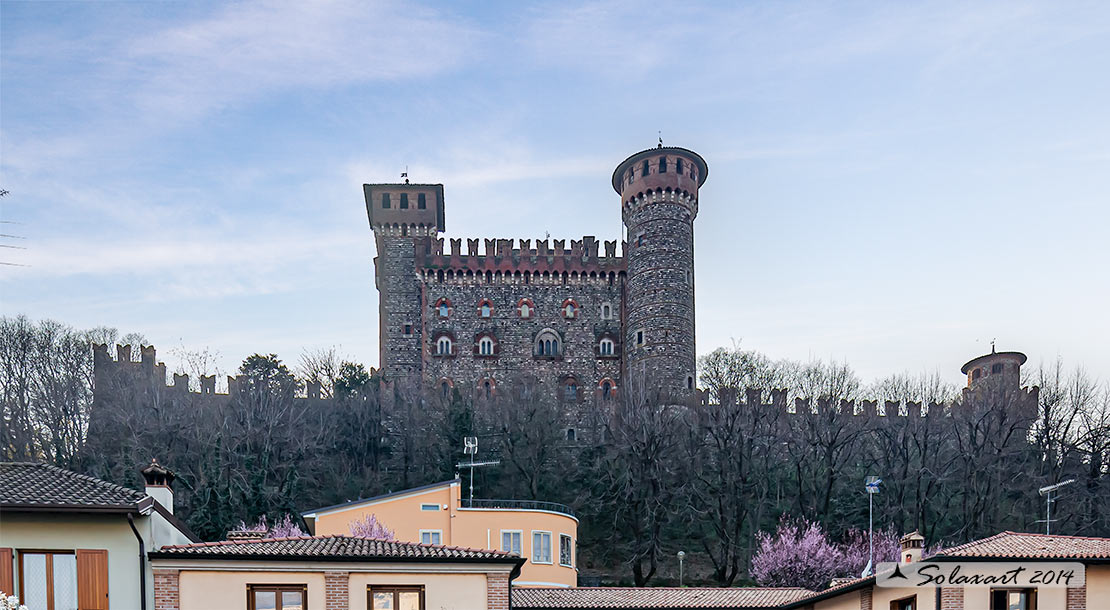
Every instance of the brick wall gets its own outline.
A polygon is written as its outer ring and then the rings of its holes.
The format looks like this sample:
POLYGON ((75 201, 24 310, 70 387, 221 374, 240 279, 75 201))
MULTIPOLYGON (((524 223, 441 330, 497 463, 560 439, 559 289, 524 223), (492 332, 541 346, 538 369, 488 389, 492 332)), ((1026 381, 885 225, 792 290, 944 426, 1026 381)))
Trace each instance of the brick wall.
POLYGON ((154 610, 180 610, 179 587, 179 570, 153 569, 155 604, 154 610))
POLYGON ((1067 590, 1066 606, 1067 610, 1087 610, 1087 591, 1085 585, 1081 587, 1069 588, 1067 590))
POLYGON ((940 588, 941 604, 941 610, 963 610, 964 606, 964 592, 962 588, 940 588))
POLYGON ((349 572, 343 571, 327 571, 324 573, 325 579, 325 610, 349 610, 350 591, 349 586, 349 572))
POLYGON ((860 592, 860 610, 873 610, 873 590, 869 588, 860 592))
POLYGON ((509 610, 509 581, 507 573, 489 573, 487 576, 487 610, 509 610))

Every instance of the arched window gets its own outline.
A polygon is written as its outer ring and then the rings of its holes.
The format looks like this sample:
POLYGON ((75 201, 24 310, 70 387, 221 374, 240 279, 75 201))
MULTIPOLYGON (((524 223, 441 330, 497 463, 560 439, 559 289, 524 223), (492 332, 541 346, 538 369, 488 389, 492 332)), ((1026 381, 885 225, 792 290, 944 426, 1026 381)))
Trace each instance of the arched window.
POLYGON ((577 317, 578 309, 578 304, 572 299, 568 299, 563 302, 562 309, 562 314, 565 319, 574 319, 577 317))
POLYGON ((564 380, 563 385, 563 399, 566 401, 576 401, 578 397, 578 385, 576 379, 571 377, 564 380))
POLYGON ((688 376, 687 379, 687 389, 691 390, 694 389, 694 380, 693 376, 688 376))
POLYGON ((605 337, 600 340, 599 345, 599 355, 604 356, 610 356, 614 355, 615 349, 615 342, 611 338, 605 337))
POLYGON ((492 338, 488 336, 484 336, 479 341, 479 354, 483 356, 492 356, 494 353, 494 342, 492 338))
POLYGON ((606 303, 602 305, 602 319, 607 320, 611 319, 612 315, 612 309, 610 304, 606 303))
POLYGON ((544 357, 558 357, 562 355, 562 346, 558 335, 552 329, 546 329, 537 335, 534 348, 534 355, 544 357))
POLYGON ((492 399, 495 389, 495 384, 492 379, 486 378, 480 382, 479 388, 480 394, 484 399, 492 399))
POLYGON ((451 393, 451 382, 447 379, 442 379, 440 383, 440 389, 442 398, 446 399, 450 397, 451 393))
POLYGON ((601 388, 602 400, 608 401, 612 399, 614 386, 610 381, 607 380, 602 382, 601 388))
POLYGON ((449 336, 443 335, 438 338, 436 344, 436 354, 440 356, 452 355, 452 341, 449 336))
POLYGON ((521 299, 518 303, 517 308, 520 318, 525 319, 531 318, 535 312, 535 307, 533 303, 530 299, 521 299))
POLYGON ((566 431, 566 440, 572 442, 576 440, 576 432, 574 428, 568 428, 566 431))
POLYGON ((446 318, 450 315, 451 303, 447 298, 440 298, 436 303, 436 309, 437 313, 440 318, 446 318))
POLYGON ((972 378, 974 379, 978 379, 981 377, 982 373, 982 369, 978 368, 977 368, 972 371, 972 378))
POLYGON ((487 299, 483 299, 480 304, 479 309, 479 314, 481 318, 490 318, 492 315, 492 303, 487 299))
POLYGON ((667 161, 666 157, 659 157, 659 173, 667 173, 667 161))

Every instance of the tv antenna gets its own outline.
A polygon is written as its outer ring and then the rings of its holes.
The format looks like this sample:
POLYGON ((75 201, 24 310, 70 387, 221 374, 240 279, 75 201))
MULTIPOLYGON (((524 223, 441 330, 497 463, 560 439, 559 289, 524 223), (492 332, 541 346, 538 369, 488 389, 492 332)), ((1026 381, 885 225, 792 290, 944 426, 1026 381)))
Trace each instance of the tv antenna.
POLYGON ((474 477, 474 469, 478 467, 496 465, 500 464, 500 460, 475 461, 478 448, 478 437, 474 436, 464 437, 464 454, 471 456, 469 462, 461 462, 456 464, 456 468, 470 468, 469 496, 468 507, 473 507, 474 477))
MULTIPOLYGON (((1069 479, 1056 484, 1040 488, 1038 494, 1046 497, 1046 517, 1043 521, 1046 528, 1045 534, 1049 535, 1052 521, 1051 516, 1051 510, 1052 502, 1058 498, 1058 490, 1063 487, 1076 482, 1075 479, 1069 479)), ((1035 522, 1040 522, 1043 520, 1038 520, 1035 522)))

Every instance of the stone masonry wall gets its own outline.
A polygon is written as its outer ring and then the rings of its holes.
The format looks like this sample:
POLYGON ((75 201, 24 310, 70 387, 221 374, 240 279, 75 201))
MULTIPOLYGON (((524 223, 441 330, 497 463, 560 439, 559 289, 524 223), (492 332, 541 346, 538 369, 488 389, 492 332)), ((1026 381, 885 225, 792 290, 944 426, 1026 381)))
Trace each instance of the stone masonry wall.
POLYGON ((425 303, 423 335, 425 381, 436 386, 444 379, 465 396, 480 396, 484 380, 491 380, 494 386, 521 373, 534 376, 543 385, 560 391, 559 398, 565 397, 560 387, 569 377, 576 380, 578 401, 593 400, 603 380, 612 380, 614 396, 619 392, 621 367, 620 348, 621 329, 620 310, 622 283, 618 275, 613 281, 596 279, 576 284, 522 284, 449 283, 430 282, 423 285, 425 303), (561 356, 549 357, 534 354, 537 335, 551 329, 559 339, 561 356), (474 353, 477 340, 484 333, 495 339, 497 352, 490 357, 474 353), (454 355, 446 356, 436 355, 436 341, 443 333, 451 336, 455 346, 454 355), (599 353, 600 340, 606 336, 615 342, 612 355, 604 356, 599 353), (570 320, 563 315, 564 304, 569 298, 577 304, 576 316, 570 320), (445 298, 450 302, 448 317, 441 318, 436 303, 445 298), (517 305, 523 300, 529 301, 530 318, 522 318, 517 305), (486 298, 491 305, 491 317, 482 318, 479 306, 486 298), (607 319, 602 314, 605 304, 611 314, 607 319))

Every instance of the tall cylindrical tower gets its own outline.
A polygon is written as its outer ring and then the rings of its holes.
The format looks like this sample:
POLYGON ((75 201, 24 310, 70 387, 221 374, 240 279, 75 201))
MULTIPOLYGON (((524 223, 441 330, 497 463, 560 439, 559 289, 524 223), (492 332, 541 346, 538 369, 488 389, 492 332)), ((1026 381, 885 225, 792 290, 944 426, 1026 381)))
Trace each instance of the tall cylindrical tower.
POLYGON ((696 384, 693 223, 698 211, 698 189, 706 180, 708 169, 705 160, 695 152, 682 148, 660 146, 631 155, 617 167, 612 178, 613 187, 622 197, 623 221, 627 229, 625 304, 625 386, 635 392, 637 384, 650 391, 677 398, 690 395, 696 384))

